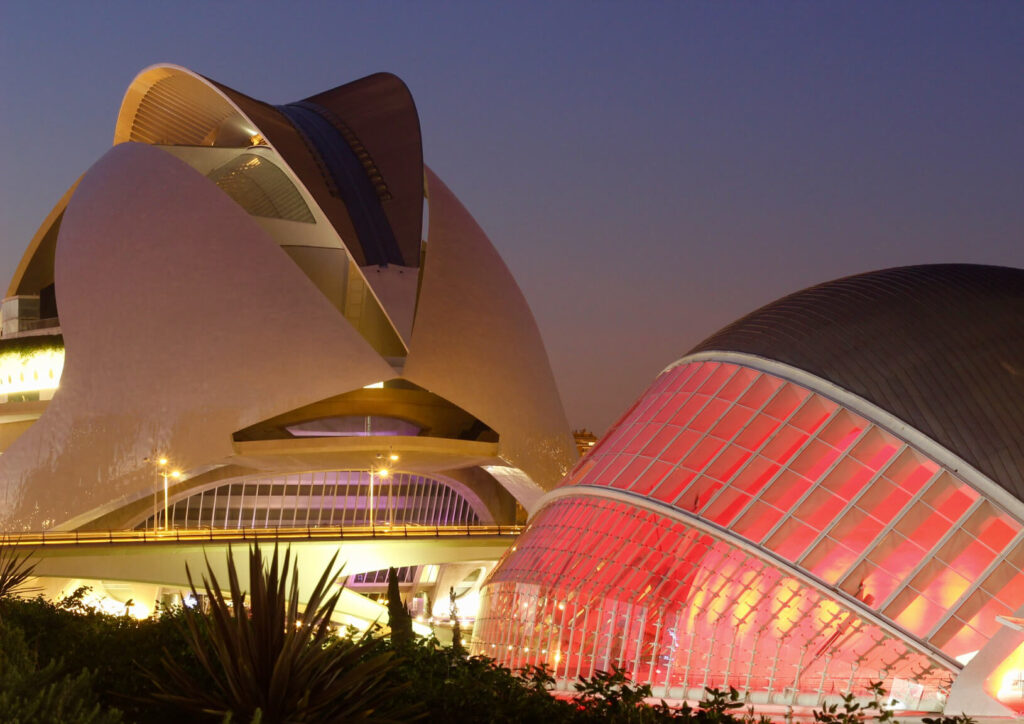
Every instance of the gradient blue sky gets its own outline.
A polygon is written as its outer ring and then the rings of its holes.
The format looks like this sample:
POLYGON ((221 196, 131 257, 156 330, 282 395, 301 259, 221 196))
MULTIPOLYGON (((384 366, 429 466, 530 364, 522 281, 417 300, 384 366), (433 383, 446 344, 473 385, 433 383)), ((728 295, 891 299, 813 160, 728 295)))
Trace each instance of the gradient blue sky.
POLYGON ((571 424, 603 432, 662 369, 711 332, 760 305, 813 283, 866 270, 913 263, 968 262, 1024 266, 1024 2, 946 3, 392 2, 0 2, 0 278, 8 280, 35 228, 73 180, 109 147, 122 93, 136 72, 155 62, 175 62, 271 103, 295 100, 376 71, 394 71, 411 87, 421 116, 426 160, 461 198, 493 240, 528 298, 544 336, 571 424))

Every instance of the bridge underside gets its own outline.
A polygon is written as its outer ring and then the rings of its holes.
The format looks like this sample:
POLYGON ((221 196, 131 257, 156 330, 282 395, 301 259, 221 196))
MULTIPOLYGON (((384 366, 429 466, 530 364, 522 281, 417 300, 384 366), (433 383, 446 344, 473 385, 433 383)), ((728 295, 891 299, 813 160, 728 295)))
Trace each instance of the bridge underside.
MULTIPOLYGON (((175 540, 126 540, 102 543, 48 544, 31 548, 41 586, 50 595, 69 592, 68 587, 77 581, 115 582, 121 600, 133 599, 138 608, 134 614, 152 611, 151 601, 161 589, 189 591, 188 571, 199 589, 209 569, 224 587, 228 578, 227 557, 229 549, 233 551, 236 569, 241 580, 247 581, 249 573, 247 550, 253 534, 248 540, 179 541, 175 540)), ((341 567, 339 583, 349 576, 383 569, 443 564, 494 563, 514 540, 512 535, 467 535, 437 534, 433 535, 418 537, 386 537, 378 532, 376 537, 345 539, 282 540, 279 544, 282 549, 289 546, 297 561, 300 602, 306 602, 311 590, 336 553, 336 565, 341 567)), ((341 618, 352 617, 366 623, 386 619, 382 605, 346 588, 338 609, 341 618)), ((268 553, 280 531, 268 531, 260 543, 268 553)))

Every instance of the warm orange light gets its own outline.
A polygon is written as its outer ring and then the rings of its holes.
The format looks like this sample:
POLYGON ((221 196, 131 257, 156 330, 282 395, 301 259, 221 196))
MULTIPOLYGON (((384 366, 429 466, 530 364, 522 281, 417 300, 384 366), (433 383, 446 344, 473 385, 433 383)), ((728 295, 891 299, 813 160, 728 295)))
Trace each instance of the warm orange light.
POLYGON ((168 459, 164 457, 160 457, 158 461, 158 464, 162 466, 167 464, 168 463, 168 459))
POLYGON ((391 453, 388 458, 393 462, 395 462, 399 460, 399 456, 395 453, 391 453))
POLYGON ((171 472, 171 477, 176 478, 180 478, 182 475, 181 471, 176 470, 171 472))
POLYGON ((380 469, 378 473, 379 477, 383 478, 387 478, 389 474, 389 470, 387 469, 380 469))

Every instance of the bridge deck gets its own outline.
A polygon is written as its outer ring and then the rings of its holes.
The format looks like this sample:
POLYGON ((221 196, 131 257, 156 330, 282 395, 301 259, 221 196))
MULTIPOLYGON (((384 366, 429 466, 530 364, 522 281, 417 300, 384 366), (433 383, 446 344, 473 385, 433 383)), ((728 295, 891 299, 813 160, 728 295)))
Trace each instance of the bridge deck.
POLYGON ((523 531, 524 526, 494 525, 460 526, 362 526, 294 528, 189 529, 96 531, 50 531, 0 534, 0 545, 38 548, 54 546, 104 546, 108 545, 206 543, 224 544, 254 542, 337 541, 451 538, 492 538, 512 540, 523 531))

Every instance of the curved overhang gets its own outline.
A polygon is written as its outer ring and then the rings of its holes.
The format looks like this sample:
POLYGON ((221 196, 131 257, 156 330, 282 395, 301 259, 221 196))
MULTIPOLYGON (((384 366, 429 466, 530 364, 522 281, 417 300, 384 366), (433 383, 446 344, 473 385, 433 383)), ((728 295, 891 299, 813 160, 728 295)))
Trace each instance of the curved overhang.
POLYGON ((242 147, 252 145, 252 138, 261 131, 237 104, 208 79, 184 67, 172 64, 156 64, 143 69, 132 81, 125 93, 117 117, 113 143, 138 142, 154 145, 182 145, 242 147))
POLYGON ((499 463, 497 443, 416 436, 374 436, 370 437, 305 437, 286 439, 234 442, 234 462, 257 469, 274 470, 366 469, 373 463, 375 455, 385 451, 393 451, 401 455, 402 469, 413 472, 431 473, 453 468, 471 467, 499 463))
POLYGON ((1015 496, 1024 499, 1024 331, 1024 269, 966 264, 938 264, 895 268, 860 274, 820 284, 779 299, 732 323, 696 346, 690 353, 722 351, 742 353, 779 361, 827 380, 876 405, 930 437, 1015 496))
POLYGON ((831 400, 869 420, 905 442, 955 474, 1024 526, 1024 502, 952 451, 911 425, 879 406, 831 382, 806 371, 778 361, 741 352, 707 351, 687 355, 664 369, 662 374, 678 366, 692 362, 711 361, 731 363, 757 370, 794 383, 831 400))
POLYGON ((557 489, 546 494, 537 507, 538 514, 548 504, 556 500, 580 496, 588 496, 627 503, 632 506, 654 512, 669 519, 683 522, 693 528, 727 541, 732 545, 799 580, 805 585, 857 612, 859 616, 946 668, 957 672, 963 665, 940 650, 882 617, 858 599, 818 578, 767 549, 748 541, 724 528, 698 516, 638 494, 599 486, 575 485, 557 489))
POLYGON ((24 293, 37 293, 42 286, 36 279, 32 290, 23 288, 31 269, 41 266, 45 266, 51 277, 53 270, 53 257, 55 250, 56 232, 61 218, 81 179, 80 177, 70 187, 55 205, 41 224, 28 245, 10 281, 6 296, 9 297, 24 293))

